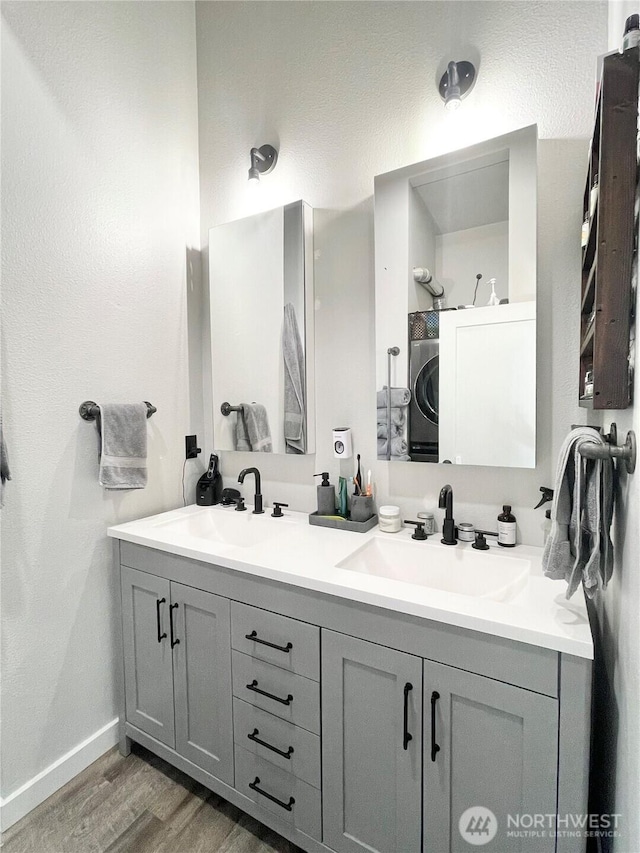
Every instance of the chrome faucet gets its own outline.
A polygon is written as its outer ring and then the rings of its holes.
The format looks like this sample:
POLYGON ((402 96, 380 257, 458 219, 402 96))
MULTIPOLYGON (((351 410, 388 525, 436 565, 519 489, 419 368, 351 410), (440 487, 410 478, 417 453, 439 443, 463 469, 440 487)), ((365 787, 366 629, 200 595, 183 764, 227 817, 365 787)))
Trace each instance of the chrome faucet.
POLYGON ((255 480, 255 489, 253 514, 264 514, 263 503, 263 498, 261 492, 261 476, 259 470, 255 467, 242 469, 238 477, 238 483, 243 484, 246 474, 254 474, 255 480))
POLYGON ((439 499, 439 508, 445 509, 445 518, 443 524, 443 537, 441 540, 442 543, 448 545, 457 545, 455 522, 453 516, 453 491, 451 485, 448 484, 441 488, 439 499))

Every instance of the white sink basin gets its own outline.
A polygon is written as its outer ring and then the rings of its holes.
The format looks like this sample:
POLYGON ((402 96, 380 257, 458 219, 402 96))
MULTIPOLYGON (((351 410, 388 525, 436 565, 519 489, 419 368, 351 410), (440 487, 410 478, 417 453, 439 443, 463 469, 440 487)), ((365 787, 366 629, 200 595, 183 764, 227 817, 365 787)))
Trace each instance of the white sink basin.
POLYGON ((487 598, 498 601, 509 601, 526 585, 530 570, 530 560, 508 556, 491 550, 484 552, 466 549, 460 546, 447 546, 404 539, 396 540, 375 536, 338 564, 338 568, 369 575, 387 578, 398 582, 417 585, 478 598, 487 598))
POLYGON ((153 528, 162 536, 165 532, 172 536, 186 537, 206 540, 210 543, 235 548, 246 548, 258 545, 278 536, 281 526, 287 524, 287 518, 271 519, 270 508, 262 515, 254 515, 250 509, 243 512, 237 512, 232 508, 207 507, 198 512, 159 522, 153 528))

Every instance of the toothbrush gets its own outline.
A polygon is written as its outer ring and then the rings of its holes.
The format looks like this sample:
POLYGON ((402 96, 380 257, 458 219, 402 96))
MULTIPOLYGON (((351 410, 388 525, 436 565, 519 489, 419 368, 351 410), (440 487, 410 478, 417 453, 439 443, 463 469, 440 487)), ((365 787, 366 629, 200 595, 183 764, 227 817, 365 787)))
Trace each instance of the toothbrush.
POLYGON ((371 470, 369 468, 367 475, 366 497, 367 496, 372 496, 371 474, 372 474, 371 470))
POLYGON ((356 476, 354 478, 355 490, 355 494, 358 496, 362 495, 362 477, 360 469, 360 461, 361 457, 360 454, 357 454, 357 458, 358 464, 356 476))

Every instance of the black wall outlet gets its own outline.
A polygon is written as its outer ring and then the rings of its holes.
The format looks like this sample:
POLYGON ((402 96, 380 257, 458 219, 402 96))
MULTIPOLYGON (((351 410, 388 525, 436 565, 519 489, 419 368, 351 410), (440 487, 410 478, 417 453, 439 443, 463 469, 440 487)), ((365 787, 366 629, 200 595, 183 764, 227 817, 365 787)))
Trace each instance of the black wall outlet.
POLYGON ((197 446, 197 435, 186 435, 185 438, 185 457, 188 461, 188 459, 196 458, 196 456, 201 453, 201 449, 197 446))

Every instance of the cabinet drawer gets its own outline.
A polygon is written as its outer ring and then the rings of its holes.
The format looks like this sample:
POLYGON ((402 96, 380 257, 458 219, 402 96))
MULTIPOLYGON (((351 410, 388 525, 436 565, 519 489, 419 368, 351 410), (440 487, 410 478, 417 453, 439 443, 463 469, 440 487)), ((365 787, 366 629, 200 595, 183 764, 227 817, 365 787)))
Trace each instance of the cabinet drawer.
POLYGON ((235 743, 252 753, 266 760, 317 788, 321 786, 320 757, 320 740, 318 736, 249 704, 235 697, 233 701, 234 731, 235 743))
POLYGON ((236 789, 263 808, 278 815, 281 819, 287 821, 310 837, 321 840, 321 792, 316 788, 236 745, 235 750, 236 789))
POLYGON ((318 681, 319 677, 319 628, 297 620, 237 602, 232 602, 232 648, 290 671, 318 681))
POLYGON ((320 733, 319 694, 319 683, 304 677, 292 673, 234 650, 232 656, 233 682, 233 695, 249 703, 316 734, 320 733))

